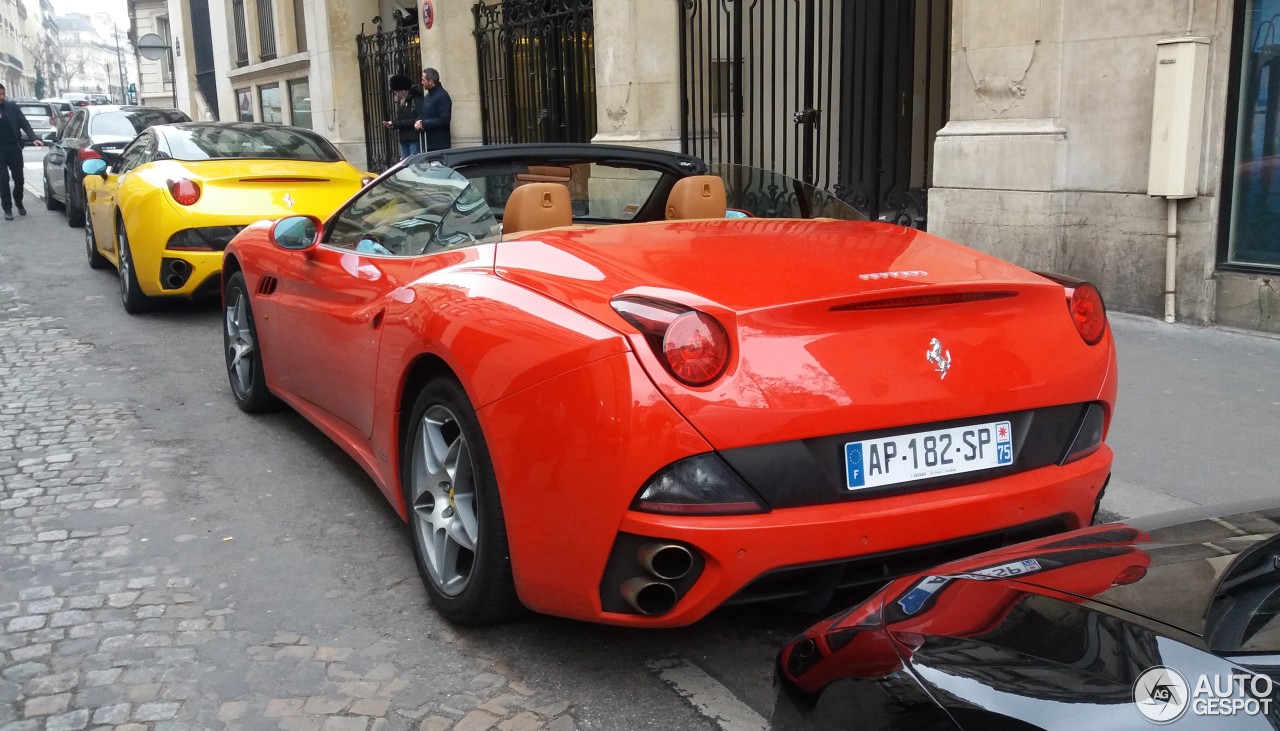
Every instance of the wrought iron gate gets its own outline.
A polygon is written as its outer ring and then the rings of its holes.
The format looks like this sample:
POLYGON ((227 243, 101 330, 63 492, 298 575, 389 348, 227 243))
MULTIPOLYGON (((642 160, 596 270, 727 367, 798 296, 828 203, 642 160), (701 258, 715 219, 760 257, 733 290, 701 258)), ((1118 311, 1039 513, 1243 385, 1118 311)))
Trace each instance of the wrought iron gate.
POLYGON ((480 2, 473 6, 481 85, 480 100, 484 144, 536 142, 589 142, 597 131, 593 11, 591 0, 500 0, 496 2, 480 2))
POLYGON ((378 25, 378 32, 366 35, 362 29, 356 38, 360 73, 363 114, 368 170, 378 172, 386 169, 399 160, 398 130, 384 128, 381 122, 391 118, 392 93, 389 86, 390 75, 401 74, 407 76, 412 83, 417 83, 421 73, 421 59, 419 31, 416 24, 383 31, 378 25))
POLYGON ((946 120, 951 0, 679 0, 684 13, 681 29, 683 149, 710 162, 769 168, 831 191, 873 219, 924 227, 934 138, 946 120))

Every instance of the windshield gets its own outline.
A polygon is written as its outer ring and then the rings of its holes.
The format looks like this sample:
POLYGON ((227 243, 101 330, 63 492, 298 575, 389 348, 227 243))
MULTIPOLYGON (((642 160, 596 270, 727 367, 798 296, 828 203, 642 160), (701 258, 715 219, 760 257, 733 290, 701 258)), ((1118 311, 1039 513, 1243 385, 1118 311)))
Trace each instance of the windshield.
POLYGON ((20 105, 20 109, 24 116, 33 121, 38 120, 46 120, 50 115, 48 107, 41 105, 20 105))
POLYGON ((327 241, 328 245, 353 249, 361 253, 397 256, 414 256, 462 246, 494 238, 500 233, 500 225, 479 190, 466 178, 448 167, 423 161, 408 164, 366 189, 334 222, 327 241))
POLYGON ((746 214, 751 217, 774 218, 831 218, 843 220, 864 221, 869 219, 850 205, 829 192, 780 173, 742 165, 712 164, 709 173, 721 177, 725 184, 730 218, 746 214))
POLYGON ((106 112, 91 116, 89 128, 90 135, 107 135, 132 138, 149 127, 160 124, 170 124, 191 121, 185 114, 177 110, 153 109, 136 109, 138 110, 106 112))
POLYGON ((240 158, 255 159, 283 159, 322 162, 336 162, 344 160, 335 147, 324 138, 308 130, 272 125, 239 125, 197 125, 172 128, 165 135, 173 158, 185 161, 240 158))

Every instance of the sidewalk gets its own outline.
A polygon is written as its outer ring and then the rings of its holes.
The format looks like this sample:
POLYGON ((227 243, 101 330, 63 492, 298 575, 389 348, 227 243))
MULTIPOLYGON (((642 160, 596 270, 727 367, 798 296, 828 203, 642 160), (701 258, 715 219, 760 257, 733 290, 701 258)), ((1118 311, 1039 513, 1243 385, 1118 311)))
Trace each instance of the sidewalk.
POLYGON ((1116 414, 1107 439, 1116 454, 1112 478, 1102 509, 1127 517, 1217 502, 1280 496, 1280 451, 1275 445, 1280 428, 1280 339, 1266 334, 1179 324, 1169 325, 1160 320, 1119 313, 1110 314, 1118 350, 1119 386, 1116 414))

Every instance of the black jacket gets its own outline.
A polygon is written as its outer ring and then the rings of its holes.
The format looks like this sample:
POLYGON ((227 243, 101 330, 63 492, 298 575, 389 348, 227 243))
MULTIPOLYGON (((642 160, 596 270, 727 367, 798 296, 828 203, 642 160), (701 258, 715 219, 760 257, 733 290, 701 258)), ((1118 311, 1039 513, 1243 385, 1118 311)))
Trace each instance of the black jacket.
POLYGON ((422 96, 418 88, 410 89, 403 103, 392 99, 391 116, 392 128, 398 130, 398 138, 400 142, 413 142, 418 140, 419 133, 414 129, 414 124, 417 120, 422 96))
MULTIPOLYGON (((11 126, 14 140, 19 147, 23 143, 21 134, 24 130, 31 141, 39 139, 32 128, 16 102, 6 99, 0 106, 0 110, 3 114, 4 122, 11 126)), ((5 136, 0 136, 0 140, 7 140, 5 136)))
POLYGON ((451 147, 450 123, 452 102, 450 97, 442 85, 437 83, 433 90, 428 91, 421 104, 418 117, 423 123, 426 147, 423 152, 447 149, 451 147))

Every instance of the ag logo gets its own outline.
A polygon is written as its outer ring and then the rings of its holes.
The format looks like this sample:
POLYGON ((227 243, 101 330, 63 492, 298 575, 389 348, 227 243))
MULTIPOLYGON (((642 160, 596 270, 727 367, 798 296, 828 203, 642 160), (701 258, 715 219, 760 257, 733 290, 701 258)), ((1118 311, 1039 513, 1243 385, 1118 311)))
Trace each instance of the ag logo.
POLYGON ((1177 720, 1186 710, 1189 704, 1190 689, 1186 680, 1177 670, 1163 666, 1155 666, 1143 672, 1136 680, 1133 690, 1134 702, 1140 714, 1149 721, 1158 724, 1166 724, 1177 720))

